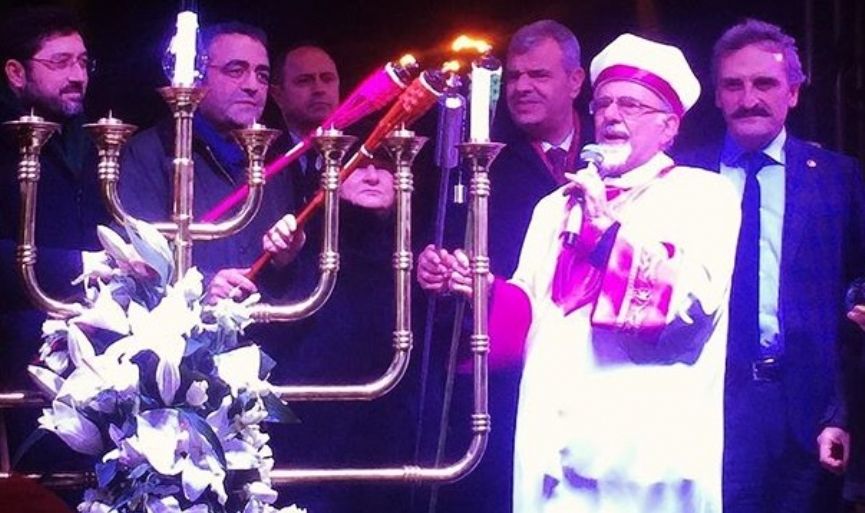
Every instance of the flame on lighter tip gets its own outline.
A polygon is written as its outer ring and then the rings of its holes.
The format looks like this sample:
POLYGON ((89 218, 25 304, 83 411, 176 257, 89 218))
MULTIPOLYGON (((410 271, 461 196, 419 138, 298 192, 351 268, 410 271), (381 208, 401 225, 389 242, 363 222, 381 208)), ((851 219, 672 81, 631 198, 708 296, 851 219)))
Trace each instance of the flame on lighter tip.
POLYGON ((463 50, 472 49, 481 54, 489 52, 492 48, 490 44, 481 39, 475 39, 464 34, 457 37, 452 43, 451 48, 453 51, 458 52, 463 50))

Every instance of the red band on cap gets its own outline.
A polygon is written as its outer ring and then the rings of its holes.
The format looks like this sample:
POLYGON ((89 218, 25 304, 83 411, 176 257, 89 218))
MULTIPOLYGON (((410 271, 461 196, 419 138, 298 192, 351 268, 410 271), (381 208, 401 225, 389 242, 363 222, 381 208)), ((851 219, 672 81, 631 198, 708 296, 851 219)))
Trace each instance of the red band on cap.
POLYGON ((685 109, 678 95, 673 87, 665 80, 657 75, 642 69, 626 65, 615 65, 605 69, 600 73, 595 81, 595 88, 605 82, 612 80, 627 80, 637 82, 649 88, 667 102, 672 108, 674 113, 681 117, 684 115, 685 109))

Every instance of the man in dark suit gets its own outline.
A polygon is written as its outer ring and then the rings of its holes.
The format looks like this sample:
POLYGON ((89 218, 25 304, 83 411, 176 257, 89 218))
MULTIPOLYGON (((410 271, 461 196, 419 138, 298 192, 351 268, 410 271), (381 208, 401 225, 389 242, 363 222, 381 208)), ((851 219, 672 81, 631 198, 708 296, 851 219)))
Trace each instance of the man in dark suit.
MULTIPOLYGON (((574 105, 586 76, 581 64, 581 49, 577 38, 568 28, 553 20, 541 20, 522 27, 512 36, 508 49, 504 72, 505 99, 514 130, 506 130, 501 123, 493 127, 494 139, 507 143, 490 170, 492 186, 489 209, 489 251, 492 273, 509 278, 516 268, 522 243, 536 203, 565 182, 563 172, 574 171, 581 143, 585 138, 574 105)), ((490 377, 490 409, 495 427, 491 432, 489 444, 479 468, 469 478, 443 490, 442 511, 498 512, 511 510, 511 501, 514 429, 521 365, 496 366, 490 377)), ((466 380, 458 385, 467 388, 453 395, 458 398, 469 398, 470 383, 466 380)), ((434 256, 437 249, 430 245, 423 252, 434 256)), ((463 245, 461 233, 454 244, 463 245)), ((453 446, 462 449, 463 445, 454 441, 453 446)), ((453 414, 453 418, 463 420, 464 416, 453 414)), ((450 224, 465 226, 458 220, 450 224)), ((419 276, 426 271, 418 268, 419 276)))
MULTIPOLYGON (((36 272, 40 284, 51 297, 63 300, 75 295, 81 289, 70 284, 89 263, 101 261, 96 252, 101 249, 96 235, 97 224, 108 224, 110 218, 100 198, 96 171, 97 160, 95 148, 82 127, 85 121, 84 102, 92 67, 79 21, 71 11, 55 7, 26 7, 7 17, 0 28, 0 60, 4 68, 0 85, 0 122, 10 121, 32 112, 48 121, 59 123, 62 128, 42 147, 35 222, 38 257, 36 272)), ((21 204, 16 169, 20 158, 18 140, 11 133, 4 133, 0 139, 0 283, 3 291, 0 295, 0 388, 19 389, 30 384, 26 366, 37 356, 41 341, 41 326, 47 315, 34 307, 18 276, 16 260, 21 204)), ((57 438, 50 436, 38 441, 19 461, 15 470, 53 471, 81 467, 83 461, 57 438)), ((38 409, 13 410, 5 414, 6 436, 0 436, 13 456, 25 446, 25 442, 37 425, 38 409)), ((22 504, 10 509, 27 508, 22 504)))
POLYGON ((865 193, 860 168, 854 159, 807 144, 789 135, 784 126, 789 112, 797 104, 804 77, 794 41, 777 26, 749 19, 727 30, 715 45, 713 59, 716 103, 723 115, 728 129, 721 147, 706 151, 691 162, 729 177, 742 193, 743 216, 733 280, 725 400, 724 508, 728 513, 829 512, 839 509, 840 495, 836 476, 845 468, 849 445, 844 402, 838 391, 841 375, 838 352, 855 341, 856 334, 844 317, 844 288, 865 262, 865 193))
MULTIPOLYGON (((285 133, 273 145, 273 154, 283 153, 324 122, 339 104, 339 75, 334 61, 323 48, 309 43, 286 48, 274 62, 274 75, 270 91, 271 96, 278 107, 285 125, 285 133)), ((289 172, 293 182, 296 206, 304 206, 318 190, 323 161, 314 150, 303 155, 289 172)))
MULTIPOLYGON (((96 172, 96 151, 84 130, 84 99, 87 89, 91 64, 78 21, 74 14, 62 8, 24 8, 8 18, 0 29, 0 60, 3 64, 3 78, 0 84, 0 122, 10 121, 32 112, 48 121, 59 123, 62 127, 43 147, 40 161, 41 167, 36 215, 37 275, 41 284, 52 297, 64 300, 79 290, 69 284, 83 271, 84 260, 91 256, 82 252, 100 250, 95 226, 108 223, 109 217, 100 199, 96 172)), ((6 132, 0 140, 0 280, 5 290, 0 296, 0 355, 6 370, 0 373, 0 383, 17 386, 28 383, 26 365, 36 355, 41 336, 40 326, 46 315, 34 308, 17 275, 15 259, 21 206, 16 170, 20 156, 17 138, 6 132)))

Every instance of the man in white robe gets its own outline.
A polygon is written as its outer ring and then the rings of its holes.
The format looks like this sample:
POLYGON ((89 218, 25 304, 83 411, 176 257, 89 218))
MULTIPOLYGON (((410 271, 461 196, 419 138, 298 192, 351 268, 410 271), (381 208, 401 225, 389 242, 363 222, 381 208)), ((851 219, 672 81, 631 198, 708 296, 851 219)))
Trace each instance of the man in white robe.
MULTIPOLYGON (((594 94, 591 104, 602 162, 572 174, 570 183, 538 202, 524 242, 519 265, 511 280, 494 279, 490 323, 492 351, 524 358, 515 443, 514 507, 516 512, 720 513, 723 430, 723 389, 728 296, 740 216, 739 201, 730 183, 715 173, 677 166, 664 152, 678 133, 680 119, 699 97, 699 84, 679 50, 625 33, 592 60, 591 72, 594 94)), ((417 277, 423 287, 445 287, 469 294, 468 259, 463 252, 434 249, 420 254, 417 277)))

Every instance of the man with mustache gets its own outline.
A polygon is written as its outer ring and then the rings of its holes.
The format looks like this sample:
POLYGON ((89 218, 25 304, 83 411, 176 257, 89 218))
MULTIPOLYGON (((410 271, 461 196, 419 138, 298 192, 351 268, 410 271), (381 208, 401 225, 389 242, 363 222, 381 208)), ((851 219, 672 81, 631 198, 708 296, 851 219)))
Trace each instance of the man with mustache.
MULTIPOLYGON (((564 173, 576 168, 579 150, 585 135, 574 105, 586 76, 581 64, 581 46, 571 30, 556 21, 545 19, 520 27, 510 38, 504 69, 504 91, 509 119, 502 117, 493 128, 494 139, 507 143, 490 170, 495 185, 490 200, 489 250, 493 273, 509 277, 516 268, 520 247, 536 203, 565 182, 564 173)), ((490 408, 497 427, 491 432, 489 445, 478 469, 457 485, 443 489, 443 502, 453 500, 455 510, 500 512, 510 510, 511 468, 513 457, 513 433, 521 366, 508 363, 494 367, 490 387, 490 408), (483 486, 492 492, 481 496, 468 491, 483 486)), ((423 252, 431 258, 436 258, 436 249, 430 245, 423 252)), ((466 226, 462 218, 452 224, 461 228, 466 226)), ((457 399, 471 397, 468 393, 455 395, 457 399)), ((463 382, 470 391, 470 379, 463 382)), ((466 411, 470 411, 471 404, 465 404, 466 411)), ((452 220, 459 218, 448 213, 452 220)), ((456 238, 463 240, 461 232, 456 238)))
MULTIPOLYGON (((284 152, 322 124, 339 104, 339 75, 334 61, 323 48, 310 44, 305 44, 287 48, 275 61, 273 82, 271 86, 271 94, 280 111, 287 131, 274 145, 274 153, 280 150, 284 152)), ((290 172, 295 190, 295 200, 298 205, 305 205, 319 188, 322 160, 313 150, 301 157, 290 172)))
MULTIPOLYGON (((203 40, 208 58, 202 85, 208 90, 197 110, 194 120, 193 158, 195 167, 193 216, 199 218, 245 181, 246 158, 241 148, 231 137, 231 130, 247 127, 261 118, 270 81, 270 70, 265 33, 256 27, 237 22, 226 22, 203 29, 203 40)), ((240 300, 259 289, 244 275, 263 248, 276 256, 260 278, 267 283, 276 280, 276 271, 294 257, 304 237, 294 237, 295 224, 293 216, 280 217, 293 208, 292 185, 286 173, 268 179, 261 208, 251 223, 238 233, 224 239, 196 243, 193 248, 193 263, 204 273, 208 283, 207 293, 210 301, 230 296, 240 300)), ((174 146, 173 119, 167 120, 132 137, 124 150, 121 163, 120 197, 130 214, 148 221, 170 220, 174 146)))
POLYGON ((743 216, 731 296, 731 323, 726 374, 724 492, 724 510, 732 513, 813 512, 837 512, 840 499, 839 482, 830 475, 845 470, 849 446, 843 402, 838 396, 839 352, 856 343, 856 330, 844 317, 843 295, 847 283, 861 271, 865 249, 865 198, 860 168, 854 160, 806 143, 790 135, 784 127, 790 110, 796 106, 805 80, 794 39, 774 25, 751 18, 728 29, 715 44, 713 58, 716 103, 726 121, 727 133, 720 147, 705 151, 693 161, 732 179, 740 194, 743 216))
MULTIPOLYGON (((682 117, 698 98, 700 86, 680 50, 626 33, 611 43, 592 61, 590 72, 594 93, 590 106, 602 161, 567 176, 569 183, 539 201, 523 244, 518 267, 511 280, 492 279, 490 325, 491 355, 523 362, 515 444, 514 511, 519 513, 565 511, 596 512, 717 512, 721 508, 722 394, 727 319, 726 308, 739 219, 735 192, 727 180, 699 169, 678 166, 664 153, 677 135, 682 117)), ((423 259, 418 263, 422 286, 470 294, 471 279, 466 253, 439 251, 444 270, 423 259)))

